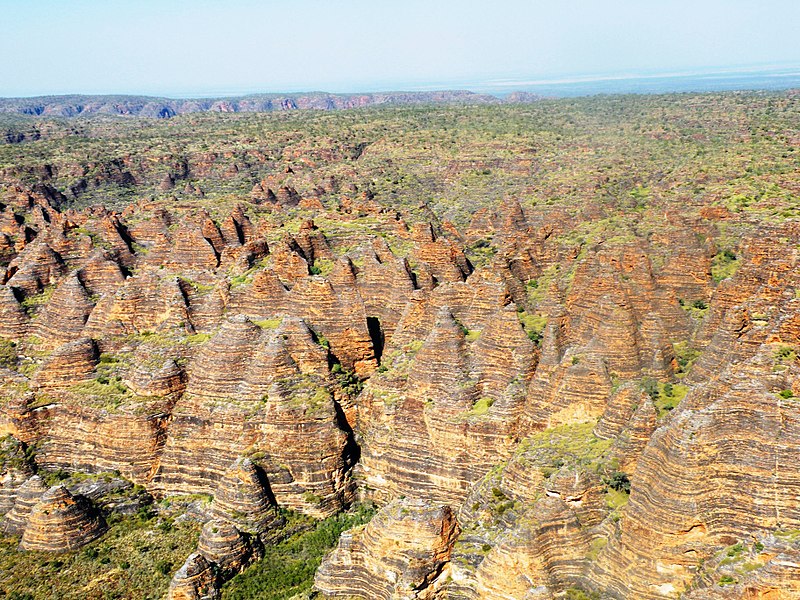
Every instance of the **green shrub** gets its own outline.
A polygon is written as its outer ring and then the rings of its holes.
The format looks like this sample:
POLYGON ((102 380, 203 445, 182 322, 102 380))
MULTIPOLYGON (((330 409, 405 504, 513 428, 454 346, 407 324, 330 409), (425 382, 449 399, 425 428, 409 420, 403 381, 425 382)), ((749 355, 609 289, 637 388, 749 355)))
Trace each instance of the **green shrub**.
POLYGON ((626 473, 619 471, 615 471, 606 481, 606 485, 612 489, 629 494, 630 493, 631 485, 629 477, 626 473))
POLYGON ((600 594, 596 592, 588 592, 580 588, 576 587, 572 587, 566 590, 566 595, 565 597, 569 600, 600 600, 600 594))

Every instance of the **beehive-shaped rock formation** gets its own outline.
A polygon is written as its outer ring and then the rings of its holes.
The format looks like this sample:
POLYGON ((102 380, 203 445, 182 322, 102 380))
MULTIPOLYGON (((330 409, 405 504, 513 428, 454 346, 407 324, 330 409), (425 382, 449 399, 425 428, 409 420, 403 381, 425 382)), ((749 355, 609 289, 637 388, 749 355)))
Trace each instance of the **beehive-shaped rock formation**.
POLYGON ((36 323, 36 333, 48 347, 54 348, 62 344, 80 337, 94 305, 88 293, 76 274, 73 273, 59 284, 53 293, 50 300, 40 313, 36 323))
POLYGON ((6 285, 0 285, 0 335, 9 339, 18 340, 24 337, 28 328, 28 317, 13 292, 12 288, 6 285))
POLYGON ((140 396, 155 396, 162 397, 182 394, 186 387, 186 374, 173 359, 167 359, 159 369, 155 370, 150 369, 145 365, 141 365, 135 370, 130 378, 125 380, 125 384, 135 393, 140 396))
POLYGON ((6 514, 2 524, 3 532, 9 535, 21 535, 25 529, 32 511, 42 496, 48 490, 39 476, 34 475, 22 484, 17 491, 13 506, 10 511, 6 514))
POLYGON ((421 501, 397 501, 383 508, 366 527, 352 530, 343 534, 335 551, 327 557, 315 576, 315 588, 328 598, 347 598, 352 597, 372 600, 419 599, 434 597, 435 589, 443 582, 442 572, 446 567, 460 530, 454 515, 448 506, 436 507, 421 501))
POLYGON ((0 439, 0 451, 5 459, 0 464, 0 516, 4 515, 10 511, 14 506, 19 489, 33 474, 33 470, 25 454, 24 446, 11 435, 0 439))
POLYGON ((98 338, 109 335, 126 335, 172 327, 185 327, 191 322, 185 296, 177 278, 161 270, 146 269, 125 280, 124 284, 113 295, 109 294, 100 299, 87 322, 85 334, 98 338))
POLYGON ((232 522, 238 528, 260 534, 266 533, 269 529, 280 525, 281 520, 269 496, 268 482, 265 477, 249 459, 243 458, 234 462, 224 474, 216 491, 211 510, 217 517, 232 522))
POLYGON ((194 269, 215 269, 219 263, 219 258, 213 246, 203 235, 201 230, 195 227, 189 226, 179 228, 175 238, 174 246, 170 255, 170 261, 174 268, 186 271, 194 269))
POLYGON ((462 252, 455 244, 443 238, 437 238, 430 225, 421 223, 415 225, 413 229, 413 238, 415 242, 413 257, 418 261, 425 264, 428 268, 435 281, 441 283, 463 281, 472 270, 471 265, 462 252))
POLYGON ((85 499, 72 496, 64 486, 60 485, 51 488, 43 494, 31 512, 20 543, 21 549, 54 552, 63 552, 78 548, 102 535, 106 528, 103 520, 85 499))
POLYGON ((172 578, 167 595, 167 600, 202 600, 214 591, 216 579, 212 564, 208 562, 202 554, 195 552, 188 557, 185 562, 172 578))
POLYGON ((215 493, 219 479, 246 447, 260 454, 259 463, 269 475, 273 493, 281 504, 321 515, 335 511, 348 497, 349 483, 344 473, 349 467, 351 441, 347 431, 342 430, 332 396, 327 387, 327 352, 311 340, 311 333, 298 321, 289 320, 275 329, 261 328, 242 315, 226 321, 217 335, 205 344, 189 366, 189 383, 186 392, 173 408, 173 418, 155 482, 165 490, 192 489, 198 492, 215 493), (320 503, 308 501, 308 497, 322 499, 320 503))
POLYGON ((613 573, 626 572, 626 578, 616 578, 611 586, 618 593, 656 599, 690 581, 694 577, 697 561, 711 556, 713 552, 755 533, 765 535, 777 528, 791 529, 800 526, 800 482, 791 455, 800 435, 800 426, 791 402, 785 402, 774 392, 787 386, 786 373, 773 372, 774 356, 768 347, 751 359, 728 368, 721 377, 690 393, 666 425, 656 431, 638 460, 620 539, 601 555, 601 565, 613 573))
POLYGON ((57 348, 43 363, 34 376, 32 383, 36 389, 46 392, 51 392, 69 387, 92 378, 92 373, 98 362, 98 354, 95 342, 90 338, 82 338, 75 341, 66 343, 57 348))
POLYGON ((125 281, 125 276, 120 266, 107 251, 95 251, 77 273, 79 279, 89 294, 99 296, 108 293, 113 293, 125 281))
POLYGON ((55 284, 64 273, 66 269, 63 261, 45 241, 37 240, 26 246, 22 252, 8 265, 6 284, 21 290, 27 295, 35 295, 47 286, 55 284))
POLYGON ((198 543, 198 552, 204 556, 210 563, 216 564, 219 569, 226 573, 234 573, 243 569, 256 554, 250 544, 236 527, 229 521, 225 519, 215 519, 204 523, 198 543))

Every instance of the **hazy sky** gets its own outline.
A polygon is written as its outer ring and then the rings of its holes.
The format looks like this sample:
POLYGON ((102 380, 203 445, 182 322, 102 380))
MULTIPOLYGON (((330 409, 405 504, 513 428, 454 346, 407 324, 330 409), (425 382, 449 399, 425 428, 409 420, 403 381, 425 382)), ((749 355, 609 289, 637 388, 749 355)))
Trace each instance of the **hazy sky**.
POLYGON ((698 68, 800 62, 800 0, 497 0, 493 1, 419 0, 285 0, 275 1, 233 0, 214 2, 206 0, 0 0, 0 97, 52 93, 137 93, 179 95, 308 90, 351 91, 444 87, 500 79, 546 79, 572 75, 683 71, 698 68))

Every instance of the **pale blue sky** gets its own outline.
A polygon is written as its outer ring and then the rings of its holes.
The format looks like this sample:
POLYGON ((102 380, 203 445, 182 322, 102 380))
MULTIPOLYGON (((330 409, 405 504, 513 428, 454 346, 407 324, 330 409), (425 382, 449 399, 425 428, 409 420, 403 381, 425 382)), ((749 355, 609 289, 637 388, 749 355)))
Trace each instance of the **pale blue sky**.
POLYGON ((265 91, 356 91, 461 87, 497 80, 531 81, 585 74, 680 72, 716 67, 762 64, 800 64, 800 0, 501 0, 490 1, 421 0, 286 0, 274 1, 232 0, 215 2, 208 0, 0 0, 0 97, 57 93, 137 93, 171 95, 210 95, 265 91))

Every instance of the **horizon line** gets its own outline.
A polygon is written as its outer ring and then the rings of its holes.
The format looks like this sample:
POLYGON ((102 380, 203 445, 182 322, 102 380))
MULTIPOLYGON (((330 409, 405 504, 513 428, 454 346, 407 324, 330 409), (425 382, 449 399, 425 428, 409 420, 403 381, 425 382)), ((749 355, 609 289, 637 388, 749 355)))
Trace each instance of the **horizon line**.
POLYGON ((403 82, 394 87, 390 83, 385 87, 373 87, 366 83, 362 89, 356 84, 346 90, 328 91, 321 87, 288 86, 282 91, 265 91, 249 87, 236 88, 228 87, 215 90, 211 88, 196 91, 168 92, 143 91, 65 92, 36 93, 28 95, 1 95, 1 100, 19 100, 54 97, 84 96, 89 97, 110 96, 143 97, 175 101, 229 99, 253 96, 323 94, 336 96, 366 94, 453 92, 467 92, 502 97, 514 92, 535 92, 535 90, 512 89, 516 87, 557 87, 583 84, 645 81, 693 78, 712 79, 728 76, 769 75, 778 79, 796 77, 800 79, 800 62, 776 63, 722 66, 675 70, 653 71, 605 72, 528 77, 521 75, 517 77, 451 80, 441 80, 437 83, 403 82), (285 91, 294 87, 296 91, 285 91))

